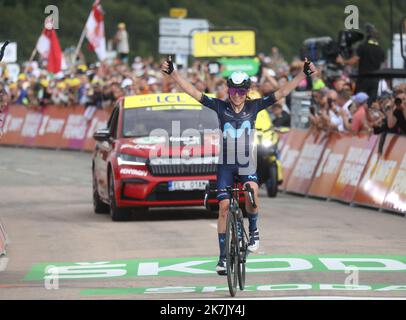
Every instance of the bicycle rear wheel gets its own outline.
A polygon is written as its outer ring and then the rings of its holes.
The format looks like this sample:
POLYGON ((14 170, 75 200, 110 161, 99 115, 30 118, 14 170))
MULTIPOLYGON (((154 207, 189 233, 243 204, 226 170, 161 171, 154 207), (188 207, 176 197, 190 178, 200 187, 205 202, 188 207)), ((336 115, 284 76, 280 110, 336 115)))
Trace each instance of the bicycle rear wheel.
POLYGON ((239 249, 239 256, 238 254, 239 259, 238 268, 238 278, 239 286, 240 290, 244 290, 245 286, 245 282, 246 268, 245 264, 247 245, 246 234, 245 236, 243 221, 242 216, 242 212, 240 212, 241 216, 240 214, 241 219, 238 219, 238 220, 240 224, 241 231, 240 229, 241 240, 238 242, 240 246, 239 249))
POLYGON ((226 238, 226 257, 227 279, 228 283, 229 291, 232 297, 236 296, 237 288, 237 283, 239 263, 239 250, 237 230, 236 217, 230 210, 227 217, 226 238))

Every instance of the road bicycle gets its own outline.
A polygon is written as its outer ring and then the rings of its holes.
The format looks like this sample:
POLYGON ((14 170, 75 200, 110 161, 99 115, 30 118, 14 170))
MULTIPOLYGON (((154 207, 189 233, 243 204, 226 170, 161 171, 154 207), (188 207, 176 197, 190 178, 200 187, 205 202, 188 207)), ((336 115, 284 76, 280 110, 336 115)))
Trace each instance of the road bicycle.
POLYGON ((248 254, 249 237, 244 227, 243 214, 239 206, 239 194, 242 192, 246 192, 253 207, 257 208, 254 197, 254 192, 250 185, 246 184, 244 188, 238 188, 238 183, 236 180, 233 187, 228 187, 224 189, 211 189, 207 184, 205 192, 204 204, 208 209, 208 198, 211 193, 226 192, 229 194, 230 202, 229 211, 227 216, 226 229, 226 244, 225 248, 226 256, 227 279, 228 283, 229 291, 232 297, 236 296, 237 288, 237 278, 240 290, 244 290, 245 286, 245 274, 246 268, 245 266, 248 254))

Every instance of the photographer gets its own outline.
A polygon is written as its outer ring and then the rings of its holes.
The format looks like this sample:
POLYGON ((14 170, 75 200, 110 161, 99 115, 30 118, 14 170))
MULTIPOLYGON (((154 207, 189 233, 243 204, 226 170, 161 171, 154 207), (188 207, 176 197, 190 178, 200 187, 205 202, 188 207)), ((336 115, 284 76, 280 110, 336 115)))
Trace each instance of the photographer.
POLYGON ((393 104, 386 106, 385 111, 387 118, 387 125, 391 132, 406 135, 406 93, 401 93, 396 96, 393 104))

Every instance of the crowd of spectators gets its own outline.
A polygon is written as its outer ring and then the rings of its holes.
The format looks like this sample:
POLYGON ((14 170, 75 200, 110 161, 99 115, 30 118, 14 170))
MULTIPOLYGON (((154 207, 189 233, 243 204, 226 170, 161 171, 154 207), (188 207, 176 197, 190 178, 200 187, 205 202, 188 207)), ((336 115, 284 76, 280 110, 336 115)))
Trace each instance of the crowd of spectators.
POLYGON ((391 91, 384 91, 375 99, 369 104, 370 97, 364 92, 359 92, 355 94, 349 88, 331 89, 325 87, 319 90, 313 90, 313 102, 310 111, 309 121, 312 129, 319 130, 346 132, 357 134, 361 132, 369 132, 377 134, 384 133, 406 134, 406 84, 400 84, 391 91))
MULTIPOLYGON (((170 78, 159 72, 162 61, 158 61, 151 57, 142 58, 138 56, 128 63, 128 55, 121 54, 117 59, 109 63, 81 64, 55 75, 49 75, 36 61, 22 66, 23 71, 15 82, 10 79, 6 68, 2 68, 0 87, 3 104, 15 104, 40 109, 49 105, 82 105, 95 108, 111 108, 118 98, 131 95, 166 92, 175 92, 179 90, 170 78)), ((317 76, 304 80, 296 91, 312 91, 312 100, 310 108, 309 124, 312 129, 321 130, 358 133, 363 131, 377 133, 386 132, 406 134, 406 83, 391 89, 385 82, 384 88, 373 101, 365 92, 355 93, 355 82, 345 73, 333 81, 326 81, 321 69, 317 76)), ((252 77, 251 99, 267 95, 281 87, 303 69, 303 61, 295 60, 288 64, 278 49, 274 46, 268 54, 259 54, 260 66, 257 75, 252 77)), ((215 94, 218 98, 227 99, 226 79, 221 76, 221 66, 215 73, 210 69, 208 61, 196 60, 187 68, 178 65, 178 70, 203 92, 215 94)), ((268 109, 275 126, 290 126, 291 96, 289 96, 268 109)))
MULTIPOLYGON (((108 62, 99 62, 88 65, 83 63, 54 75, 48 74, 45 68, 37 61, 21 65, 22 71, 13 82, 5 64, 1 68, 0 90, 4 90, 8 104, 21 105, 31 108, 40 109, 49 105, 69 106, 74 105, 83 105, 87 107, 106 108, 111 108, 118 98, 131 95, 166 92, 175 92, 179 90, 169 77, 164 76, 160 71, 160 66, 163 60, 158 61, 151 57, 142 58, 138 56, 129 62, 121 55, 113 61, 108 62)), ((277 89, 297 73, 302 71, 301 61, 296 61, 289 65, 282 57, 277 48, 273 48, 269 55, 260 54, 257 59, 261 60, 261 66, 257 75, 252 77, 253 85, 250 96, 254 98, 269 94, 277 89)), ((199 90, 209 93, 215 93, 219 98, 226 99, 227 95, 226 79, 220 75, 222 71, 221 65, 216 73, 211 72, 208 61, 197 60, 188 68, 179 67, 179 71, 193 82, 199 90)), ((289 112, 289 101, 281 100, 276 108, 275 114, 285 125, 290 123, 289 112)))

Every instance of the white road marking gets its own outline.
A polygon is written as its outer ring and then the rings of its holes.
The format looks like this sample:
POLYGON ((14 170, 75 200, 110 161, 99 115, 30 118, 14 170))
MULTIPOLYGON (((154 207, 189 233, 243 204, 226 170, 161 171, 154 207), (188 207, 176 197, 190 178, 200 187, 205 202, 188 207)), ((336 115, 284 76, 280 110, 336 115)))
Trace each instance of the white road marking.
POLYGON ((59 180, 66 182, 71 182, 74 180, 72 178, 66 177, 59 177, 59 180))
POLYGON ((26 169, 16 168, 15 170, 16 172, 30 175, 35 176, 40 175, 40 173, 35 171, 27 170, 26 169))
POLYGON ((217 229, 217 224, 213 223, 212 224, 211 222, 210 227, 217 229))

